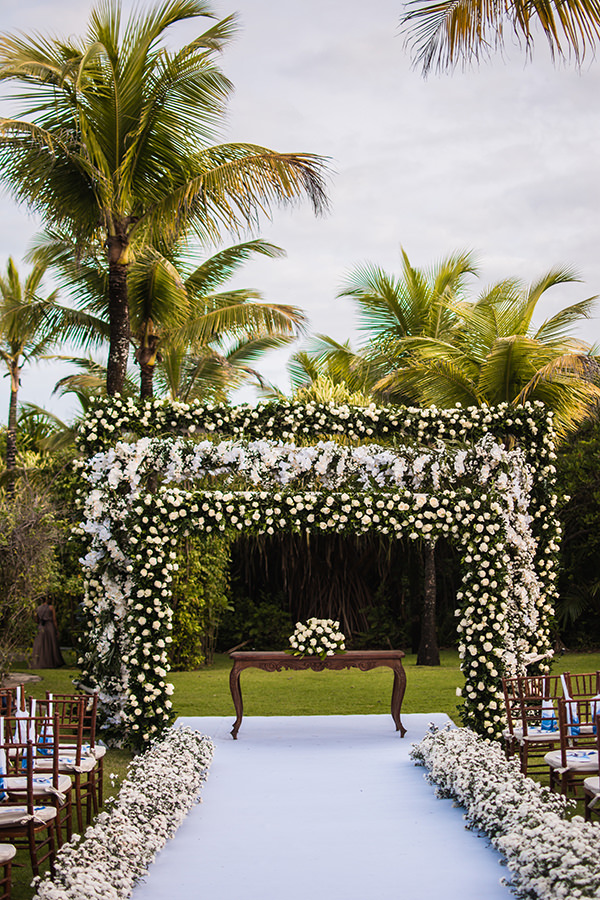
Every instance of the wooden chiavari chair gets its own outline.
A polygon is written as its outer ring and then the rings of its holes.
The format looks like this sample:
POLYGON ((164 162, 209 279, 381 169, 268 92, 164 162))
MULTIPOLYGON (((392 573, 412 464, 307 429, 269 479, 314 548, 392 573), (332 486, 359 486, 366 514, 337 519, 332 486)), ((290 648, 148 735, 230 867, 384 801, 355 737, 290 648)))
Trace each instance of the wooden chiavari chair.
POLYGON ((7 741, 4 732, 5 718, 0 717, 0 765, 6 770, 2 776, 3 787, 0 802, 0 843, 11 843, 17 847, 23 847, 29 850, 33 874, 38 876, 41 865, 47 861, 53 873, 57 845, 56 834, 56 825, 57 811, 54 805, 36 802, 33 790, 33 774, 34 746, 32 740, 25 743, 16 743, 12 740, 7 741), (19 784, 20 802, 13 802, 10 797, 14 783, 19 784), (25 789, 20 788, 25 777, 25 789))

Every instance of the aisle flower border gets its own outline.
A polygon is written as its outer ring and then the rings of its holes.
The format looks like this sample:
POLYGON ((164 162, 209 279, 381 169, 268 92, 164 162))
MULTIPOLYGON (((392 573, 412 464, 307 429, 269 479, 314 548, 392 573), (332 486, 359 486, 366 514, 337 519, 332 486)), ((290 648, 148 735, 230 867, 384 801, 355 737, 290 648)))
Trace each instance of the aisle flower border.
POLYGON ((184 727, 169 730, 162 740, 133 760, 116 800, 107 802, 107 811, 103 811, 87 829, 83 837, 76 835, 58 851, 54 875, 47 874, 43 880, 37 879, 37 890, 33 900, 96 900, 99 896, 106 900, 124 900, 130 896, 135 885, 142 878, 158 852, 175 833, 193 806, 200 801, 200 791, 207 777, 214 752, 213 742, 198 732, 184 727))
POLYGON ((503 729, 499 675, 522 670, 530 657, 550 654, 549 620, 554 593, 555 559, 560 529, 553 512, 555 504, 551 419, 540 403, 517 410, 510 408, 439 411, 445 429, 431 410, 390 410, 282 406, 287 430, 293 413, 302 434, 309 419, 325 430, 342 421, 348 434, 357 434, 367 421, 380 431, 398 423, 426 446, 403 445, 344 447, 327 440, 305 448, 272 439, 194 442, 174 435, 123 442, 102 451, 107 437, 122 428, 135 432, 152 411, 161 410, 161 419, 172 432, 193 420, 196 431, 243 426, 254 432, 274 433, 275 412, 272 404, 257 410, 231 408, 228 422, 223 411, 191 409, 149 401, 133 416, 131 402, 118 400, 111 407, 102 402, 91 414, 93 425, 83 427, 84 445, 90 450, 92 437, 99 443, 96 454, 84 464, 83 474, 89 485, 82 531, 90 544, 85 559, 88 650, 83 659, 83 682, 98 687, 107 737, 143 744, 169 725, 172 687, 166 682, 171 626, 170 597, 178 537, 193 532, 272 533, 276 530, 365 533, 371 530, 435 543, 441 535, 454 541, 461 551, 465 572, 457 609, 462 667, 466 680, 463 696, 463 722, 492 737, 503 729), (200 478, 237 478, 243 475, 249 484, 271 490, 197 490, 176 486, 200 478), (487 431, 513 437, 512 429, 529 440, 508 451, 487 431), (152 472, 161 474, 162 484, 155 494, 145 492, 145 479, 152 472), (440 432, 446 429, 449 444, 440 444, 440 432), (453 443, 470 433, 471 444, 453 443), (306 481, 326 490, 306 490, 306 481))
POLYGON ((519 897, 541 900, 573 900, 577 898, 597 898, 600 894, 599 823, 586 823, 581 816, 566 818, 566 810, 572 802, 522 774, 515 759, 507 759, 499 744, 482 738, 469 729, 438 729, 430 725, 430 731, 410 752, 416 764, 427 767, 426 779, 435 786, 439 798, 451 798, 464 807, 467 827, 484 832, 503 856, 511 874, 511 880, 503 879, 519 897))

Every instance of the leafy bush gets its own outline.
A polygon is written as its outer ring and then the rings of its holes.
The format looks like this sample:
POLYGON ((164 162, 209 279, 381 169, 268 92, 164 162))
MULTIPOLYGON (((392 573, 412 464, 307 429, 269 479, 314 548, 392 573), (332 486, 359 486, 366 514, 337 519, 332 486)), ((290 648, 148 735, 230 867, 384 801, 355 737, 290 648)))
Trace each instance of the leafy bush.
POLYGON ((576 438, 562 445, 558 454, 557 476, 562 505, 560 516, 564 529, 560 553, 561 569, 558 587, 559 597, 556 613, 557 626, 563 641, 571 648, 588 649, 600 646, 600 571, 598 563, 600 556, 600 470, 598 463, 600 456, 600 421, 588 421, 579 431, 576 438))
POLYGON ((262 593, 257 602, 253 602, 249 597, 242 595, 237 596, 232 607, 224 617, 219 635, 218 647, 222 652, 244 643, 246 649, 269 650, 286 650, 289 646, 289 637, 292 633, 295 624, 289 611, 284 608, 286 600, 283 594, 272 596, 262 593))
POLYGON ((36 607, 47 594, 49 587, 56 575, 56 561, 53 550, 60 537, 60 530, 55 518, 55 510, 48 497, 21 480, 13 499, 0 494, 0 674, 6 674, 10 669, 13 658, 19 649, 31 646, 35 630, 34 612, 36 607))
POLYGON ((174 613, 173 624, 173 641, 171 645, 170 660, 172 668, 176 670, 185 670, 197 668, 204 663, 211 664, 219 625, 224 612, 228 609, 229 567, 229 542, 221 536, 194 536, 182 539, 178 549, 178 570, 175 580, 172 604, 174 613))

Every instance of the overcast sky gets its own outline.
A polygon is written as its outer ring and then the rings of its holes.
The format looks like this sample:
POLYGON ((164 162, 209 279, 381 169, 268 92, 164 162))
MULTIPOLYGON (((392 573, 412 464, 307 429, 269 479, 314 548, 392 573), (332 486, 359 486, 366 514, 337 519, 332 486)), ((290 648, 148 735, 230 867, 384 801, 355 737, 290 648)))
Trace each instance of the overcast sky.
MULTIPOLYGON (((571 265, 581 274, 582 284, 551 291, 544 314, 600 291, 600 166, 599 63, 591 60, 580 72, 568 65, 553 67, 540 39, 531 63, 518 50, 464 73, 424 78, 413 70, 398 29, 402 0, 373 0, 366 5, 355 0, 218 0, 213 7, 220 16, 238 11, 241 31, 223 55, 221 65, 236 87, 222 139, 256 142, 280 151, 316 153, 330 158, 331 213, 316 220, 306 204, 292 210, 276 211, 271 222, 264 222, 259 235, 286 249, 287 258, 248 263, 236 284, 260 289, 269 301, 295 304, 307 310, 312 332, 356 339, 353 305, 335 297, 347 272, 366 259, 398 272, 402 244, 414 265, 427 266, 456 249, 473 249, 479 257, 483 284, 513 275, 530 281, 555 265, 571 265)), ((0 1, 0 29, 77 34, 84 32, 90 6, 85 0, 0 1)), ((0 197, 0 266, 12 255, 19 263, 40 223, 5 196, 0 197)), ((39 366, 23 372, 21 397, 68 416, 69 404, 49 396, 60 370, 39 366)), ((264 359, 261 369, 270 380, 286 388, 286 352, 264 359)), ((588 341, 600 340, 600 322, 594 319, 584 333, 588 341)), ((8 404, 8 378, 0 381, 0 417, 8 404)), ((191 22, 182 37, 192 39, 199 24, 191 22)))

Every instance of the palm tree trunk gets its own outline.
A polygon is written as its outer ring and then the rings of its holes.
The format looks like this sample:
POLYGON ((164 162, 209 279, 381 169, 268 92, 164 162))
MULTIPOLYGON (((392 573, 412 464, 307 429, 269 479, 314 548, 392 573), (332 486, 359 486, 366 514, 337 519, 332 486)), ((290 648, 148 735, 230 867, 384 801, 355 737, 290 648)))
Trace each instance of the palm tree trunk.
POLYGON ((425 544, 424 553, 424 591, 421 624, 421 636, 419 650, 417 658, 417 665, 434 666, 440 665, 439 649, 437 644, 436 621, 436 582, 435 559, 435 545, 425 544))
POLYGON ((145 364, 146 365, 140 363, 140 399, 144 399, 153 397, 153 381, 155 365, 145 364))
POLYGON ((130 345, 130 327, 127 285, 128 263, 128 239, 125 235, 109 236, 108 243, 109 271, 109 335, 110 345, 107 369, 107 395, 112 396, 121 392, 125 381, 130 345))
POLYGON ((160 362, 162 358, 158 351, 159 340, 159 336, 155 334, 145 335, 135 355, 137 361, 140 367, 140 399, 151 398, 153 395, 153 378, 157 362, 160 362))
POLYGON ((11 390, 9 408, 8 426, 6 440, 6 466, 8 475, 7 490, 8 497, 13 497, 15 489, 15 477, 14 473, 16 462, 17 412, 20 368, 14 361, 11 365, 10 377, 11 375, 11 390))

